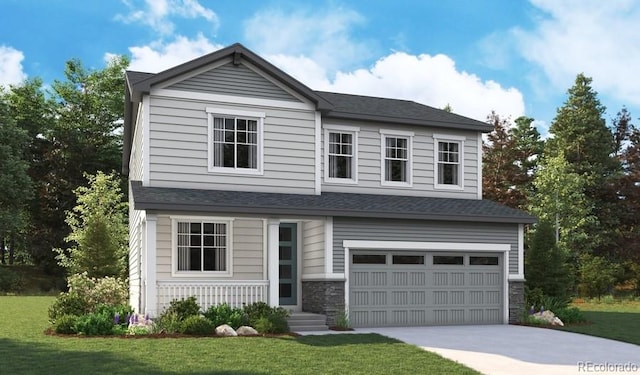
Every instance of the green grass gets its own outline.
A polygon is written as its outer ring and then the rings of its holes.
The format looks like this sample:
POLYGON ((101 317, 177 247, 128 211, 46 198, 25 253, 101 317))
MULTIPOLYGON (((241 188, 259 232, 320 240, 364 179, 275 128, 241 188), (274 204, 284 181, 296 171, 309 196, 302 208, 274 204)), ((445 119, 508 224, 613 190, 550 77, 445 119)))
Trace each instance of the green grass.
POLYGON ((0 369, 7 374, 260 374, 413 374, 417 373, 478 374, 474 371, 437 355, 383 336, 372 334, 353 334, 314 336, 265 338, 261 337, 229 338, 91 338, 46 336, 42 333, 47 327, 47 308, 53 301, 52 297, 22 297, 0 296, 0 369))
POLYGON ((583 312, 589 324, 581 325, 573 325, 562 328, 565 330, 573 332, 586 334, 640 345, 640 301, 621 301, 613 302, 609 301, 605 302, 590 301, 590 302, 573 303, 583 312))

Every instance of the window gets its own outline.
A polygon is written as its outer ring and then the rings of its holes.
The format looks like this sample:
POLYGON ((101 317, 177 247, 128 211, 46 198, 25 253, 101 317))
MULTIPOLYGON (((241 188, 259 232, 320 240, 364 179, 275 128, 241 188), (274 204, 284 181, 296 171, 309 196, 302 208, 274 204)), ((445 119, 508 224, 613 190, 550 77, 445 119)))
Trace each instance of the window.
POLYGON ((386 264, 386 255, 370 254, 354 254, 352 258, 353 260, 353 264, 386 264))
POLYGON ((229 268, 229 243, 230 237, 229 228, 229 224, 226 222, 190 220, 175 220, 175 228, 177 259, 176 270, 179 272, 228 272, 229 268))
POLYGON ((381 181, 382 185, 399 186, 410 186, 412 182, 412 142, 413 132, 401 132, 384 130, 380 130, 382 150, 381 162, 382 176, 381 181))
POLYGON ((424 258, 426 258, 424 256, 414 255, 393 255, 392 258, 392 264, 407 265, 412 264, 417 265, 421 265, 425 264, 424 258))
POLYGON ((462 265, 464 264, 464 260, 463 256, 433 256, 433 264, 436 265, 462 265))
POLYGON ((207 108, 209 115, 209 170, 213 172, 262 173, 262 125, 265 114, 244 111, 226 110, 207 108))
POLYGON ((463 178, 462 174, 463 170, 463 145, 464 137, 434 135, 436 168, 436 180, 435 187, 443 189, 459 189, 463 187, 463 178))
POLYGON ((325 180, 329 182, 350 183, 357 183, 357 136, 358 128, 342 126, 325 126, 325 180))
POLYGON ((499 264, 497 256, 470 256, 469 260, 469 264, 472 265, 486 265, 488 266, 493 265, 497 265, 499 264))

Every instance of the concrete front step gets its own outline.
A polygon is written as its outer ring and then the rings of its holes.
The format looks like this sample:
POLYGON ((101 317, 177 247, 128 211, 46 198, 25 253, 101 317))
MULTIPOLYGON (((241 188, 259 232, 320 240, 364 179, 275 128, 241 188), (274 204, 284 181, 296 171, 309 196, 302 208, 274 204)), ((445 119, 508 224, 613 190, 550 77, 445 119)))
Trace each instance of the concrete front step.
POLYGON ((287 320, 290 331, 294 332, 297 331, 313 331, 328 330, 328 326, 326 324, 326 319, 325 315, 303 312, 295 312, 290 314, 287 320))

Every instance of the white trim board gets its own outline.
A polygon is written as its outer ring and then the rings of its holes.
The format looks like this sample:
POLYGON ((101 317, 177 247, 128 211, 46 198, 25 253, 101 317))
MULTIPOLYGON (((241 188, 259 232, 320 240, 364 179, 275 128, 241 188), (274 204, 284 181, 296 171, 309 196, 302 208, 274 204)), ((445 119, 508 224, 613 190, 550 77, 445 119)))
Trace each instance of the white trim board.
POLYGON ((471 243, 437 242, 419 242, 397 241, 374 241, 352 240, 343 240, 343 248, 356 249, 383 250, 414 250, 437 251, 485 252, 491 251, 494 252, 508 252, 511 248, 511 244, 471 243))

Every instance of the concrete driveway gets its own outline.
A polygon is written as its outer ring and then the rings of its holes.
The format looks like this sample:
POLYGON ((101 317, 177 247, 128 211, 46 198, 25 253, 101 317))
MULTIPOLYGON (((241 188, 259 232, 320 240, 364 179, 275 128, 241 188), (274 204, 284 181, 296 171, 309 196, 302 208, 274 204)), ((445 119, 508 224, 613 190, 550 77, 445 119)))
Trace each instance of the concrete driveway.
MULTIPOLYGON (((640 374, 640 346, 584 335, 549 329, 508 325, 485 325, 477 326, 403 327, 399 328, 365 328, 357 329, 351 333, 375 333, 400 340, 439 354, 444 357, 458 362, 489 375, 515 375, 586 374, 590 373, 603 374, 640 374)), ((304 332, 304 334, 319 334, 322 332, 304 332)))

